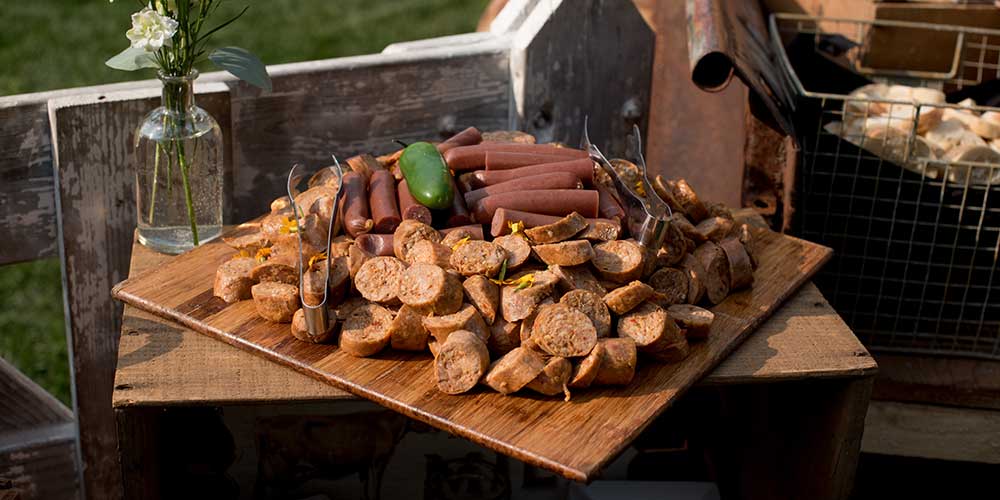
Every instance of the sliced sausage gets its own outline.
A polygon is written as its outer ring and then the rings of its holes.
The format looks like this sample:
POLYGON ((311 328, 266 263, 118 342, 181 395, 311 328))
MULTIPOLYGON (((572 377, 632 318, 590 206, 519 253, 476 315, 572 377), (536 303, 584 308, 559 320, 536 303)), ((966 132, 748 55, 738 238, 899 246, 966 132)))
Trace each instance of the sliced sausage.
POLYGON ((754 280, 753 267, 751 259, 743 244, 736 237, 731 237, 722 240, 719 245, 726 255, 729 269, 730 287, 731 290, 737 290, 751 286, 754 280))
POLYGON ((328 266, 325 259, 309 270, 303 273, 302 292, 303 303, 312 306, 320 305, 325 298, 328 306, 333 306, 343 301, 349 288, 349 270, 347 257, 338 257, 332 260, 332 272, 327 281, 326 270, 328 266))
POLYGON ((309 189, 301 193, 295 197, 295 202, 301 212, 300 216, 311 214, 315 215, 319 218, 319 222, 325 232, 329 226, 334 210, 334 206, 336 202, 337 192, 336 186, 330 187, 331 186, 320 185, 309 189))
POLYGON ((708 310, 693 305, 685 304, 678 304, 668 307, 668 313, 685 331, 686 337, 690 340, 699 340, 707 338, 711 329, 711 326, 714 321, 714 313, 708 310))
POLYGON ((363 264, 375 256, 362 248, 362 247, 355 243, 348 248, 348 265, 350 277, 353 283, 356 278, 358 272, 363 264))
POLYGON ((491 352, 496 355, 501 356, 520 346, 521 342, 521 337, 520 332, 521 328, 521 324, 516 322, 512 323, 500 318, 498 318, 490 327, 490 336, 488 340, 488 347, 491 352))
POLYGON ((525 263, 531 255, 531 247, 527 240, 521 235, 507 235, 494 238, 493 242, 506 250, 507 254, 507 267, 508 271, 517 269, 525 263))
POLYGON ((487 324, 494 324, 499 308, 500 296, 499 287, 483 275, 474 275, 469 277, 463 282, 462 286, 465 296, 481 315, 487 324))
POLYGON ((586 290, 574 290, 564 294, 558 302, 578 310, 586 315, 591 321, 595 328, 598 338, 609 337, 611 330, 611 316, 608 308, 601 296, 593 292, 586 290))
POLYGON ((562 218, 557 216, 540 214, 500 208, 494 214, 491 224, 491 235, 495 237, 506 235, 511 233, 511 225, 518 222, 523 223, 525 228, 531 228, 556 222, 562 218))
POLYGON ((427 347, 428 331, 423 327, 422 322, 424 316, 417 310, 407 305, 403 305, 399 310, 390 324, 389 328, 390 344, 393 349, 412 351, 424 351, 427 347))
POLYGON ((444 342, 439 340, 434 362, 434 366, 438 389, 447 394, 460 394, 468 391, 477 385, 486 372, 490 365, 489 353, 485 344, 476 334, 459 329, 444 342))
POLYGON ((566 189, 551 189, 549 190, 535 190, 501 193, 485 197, 476 204, 474 210, 477 221, 484 224, 491 222, 497 209, 504 208, 548 215, 563 216, 574 211, 586 217, 597 217, 598 196, 596 191, 590 190, 566 189))
POLYGON ((393 234, 382 234, 366 233, 359 235, 354 242, 368 253, 375 256, 390 256, 394 255, 393 250, 393 234))
POLYGON ((333 258, 349 255, 348 249, 355 241, 346 235, 340 235, 331 239, 331 243, 330 247, 329 256, 333 258))
MULTIPOLYGON (((552 294, 558 281, 557 277, 549 271, 539 271, 530 273, 534 276, 532 285, 526 288, 520 288, 516 285, 504 285, 501 290, 501 310, 503 318, 509 322, 521 321, 535 312, 540 302, 552 294)), ((522 272, 510 277, 515 279, 526 273, 522 272)))
POLYGON ((495 194, 527 190, 550 189, 577 189, 582 187, 582 183, 577 176, 569 172, 561 171, 554 171, 525 177, 491 185, 465 192, 464 198, 468 206, 472 206, 485 197, 495 194))
POLYGON ((440 242, 442 238, 441 234, 432 227, 427 224, 411 219, 402 221, 393 234, 393 245, 394 255, 399 259, 405 262, 409 251, 416 242, 422 240, 429 240, 436 243, 440 242))
POLYGON ((601 386, 619 386, 628 385, 634 377, 636 368, 637 358, 636 345, 630 338, 607 338, 600 341, 603 347, 603 351, 598 369, 592 381, 592 385, 601 386))
POLYGON ((539 308, 538 314, 532 326, 531 337, 544 351, 554 356, 571 357, 583 356, 587 355, 596 343, 597 337, 596 329, 590 319, 583 312, 564 304, 553 304, 539 308))
POLYGON ((415 220, 428 225, 432 223, 432 215, 430 209, 416 201, 410 192, 405 179, 398 182, 397 187, 397 196, 400 213, 403 220, 415 220))
POLYGON ((368 303, 355 308, 345 320, 341 334, 339 346, 348 354, 358 357, 367 357, 378 353, 390 344, 390 328, 393 318, 392 312, 387 309, 376 304, 368 303))
POLYGON ((334 190, 338 189, 340 182, 339 176, 333 166, 328 166, 319 169, 312 175, 308 181, 308 187, 313 188, 319 186, 325 186, 333 188, 334 190))
POLYGON ((431 316, 423 318, 422 323, 425 329, 439 341, 444 342, 450 334, 458 330, 464 330, 473 332, 484 342, 488 341, 489 331, 484 321, 475 308, 468 304, 464 304, 457 313, 441 316, 431 316))
POLYGON ((636 280, 629 283, 606 294, 603 299, 608 308, 616 314, 622 315, 633 309, 650 297, 654 294, 654 289, 648 285, 640 281, 636 280))
POLYGON ((293 267, 287 260, 274 258, 269 258, 262 263, 258 263, 251 271, 251 280, 256 283, 269 282, 287 283, 288 284, 297 285, 299 280, 297 268, 293 267))
POLYGON ((621 226, 615 219, 587 219, 587 227, 581 232, 576 235, 576 239, 584 239, 592 241, 609 241, 618 239, 621 231, 621 226))
POLYGON ((401 221, 397 197, 396 182, 389 170, 379 170, 372 173, 369 188, 369 203, 374 224, 372 231, 380 233, 392 233, 401 221))
POLYGON ((661 248, 657 251, 656 260, 658 266, 673 266, 680 263, 688 252, 686 239, 679 228, 671 222, 669 226, 661 248))
POLYGON ((271 242, 267 236, 258 229, 251 232, 243 232, 240 234, 222 237, 223 242, 227 245, 236 250, 242 250, 247 252, 252 255, 262 248, 270 246, 271 242))
POLYGON ((594 257, 594 250, 590 242, 586 240, 571 240, 558 243, 539 245, 532 246, 532 250, 537 258, 548 265, 573 266, 581 265, 591 261, 594 257))
POLYGON ((584 186, 592 186, 594 177, 593 162, 588 159, 577 159, 522 167, 506 170, 479 170, 461 175, 459 179, 460 184, 468 187, 467 191, 540 174, 555 172, 569 172, 576 176, 584 186))
POLYGON ((452 148, 444 153, 444 158, 449 168, 454 171, 462 171, 480 169, 486 167, 486 153, 500 151, 525 153, 544 154, 566 158, 587 158, 588 154, 585 151, 567 148, 559 148, 547 145, 523 144, 486 143, 477 145, 452 148))
POLYGON ((450 261, 452 267, 464 276, 469 276, 477 274, 483 274, 489 277, 495 276, 499 271, 507 257, 507 251, 495 243, 478 240, 473 240, 459 246, 453 251, 450 261))
POLYGON ((502 143, 525 144, 536 144, 536 139, 534 135, 522 131, 514 130, 498 130, 483 133, 483 143, 502 143))
POLYGON ((356 172, 346 172, 344 176, 344 183, 340 211, 345 231, 350 235, 355 238, 360 234, 368 232, 372 230, 374 223, 370 217, 366 179, 363 175, 356 172))
POLYGON ((412 265, 420 263, 427 264, 432 264, 447 269, 451 269, 450 260, 453 249, 440 243, 435 243, 429 240, 418 240, 412 247, 408 253, 408 264, 412 265))
POLYGON ((485 379, 485 383, 502 394, 511 394, 518 391, 538 376, 543 370, 546 364, 541 355, 531 350, 518 346, 499 359, 490 367, 485 379))
POLYGON ((470 224, 461 226, 442 229, 440 232, 444 237, 441 243, 450 247, 459 240, 468 237, 473 240, 484 240, 483 226, 479 224, 470 224))
MULTIPOLYGON (((557 154, 550 154, 547 152, 543 154, 537 153, 522 153, 512 152, 495 151, 486 153, 485 160, 485 168, 487 171, 494 170, 505 170, 527 166, 556 162, 563 161, 574 158, 574 156, 557 154)), ((568 151, 568 149, 562 148, 551 148, 555 151, 568 151)))
POLYGON ((399 282, 406 266, 403 262, 393 257, 373 257, 363 263, 355 277, 355 287, 363 297, 373 302, 389 304, 398 303, 399 282))
POLYGON ((618 336, 629 338, 634 341, 637 348, 644 353, 658 359, 665 361, 674 361, 677 351, 683 349, 686 356, 687 342, 683 333, 666 311, 657 305, 650 302, 645 302, 637 308, 621 317, 618 322, 618 336))
POLYGON ((549 271, 553 273, 559 280, 558 285, 560 290, 567 293, 578 289, 590 291, 602 297, 607 291, 598 281, 591 272, 587 266, 580 266, 566 267, 557 265, 549 266, 549 271))
POLYGON ((687 253, 681 262, 681 268, 685 273, 688 280, 688 286, 687 303, 692 304, 696 304, 700 302, 704 296, 706 291, 704 283, 704 277, 706 272, 700 261, 687 253))
POLYGON ((613 219, 621 221, 625 219, 625 213, 621 205, 610 189, 602 184, 596 182, 595 187, 599 195, 599 216, 606 219, 613 219))
POLYGON ((217 268, 212 294, 228 303, 232 303, 251 298, 251 288, 255 283, 252 274, 258 262, 253 258, 247 257, 245 258, 239 257, 228 260, 217 268))
POLYGON ((459 190, 453 177, 451 181, 454 193, 451 208, 445 224, 449 227, 453 227, 464 226, 473 223, 474 220, 468 209, 465 201, 459 190))
POLYGON ((734 224, 732 220, 721 217, 708 217, 697 224, 694 229, 701 237, 702 241, 707 240, 718 242, 724 238, 732 231, 734 224))
POLYGON ((251 293, 257 314, 270 322, 285 323, 291 322, 293 315, 299 308, 299 291, 297 286, 285 283, 271 282, 262 282, 252 286, 251 293))
POLYGON ((313 343, 327 343, 335 336, 337 323, 331 320, 329 327, 326 331, 313 335, 308 330, 304 314, 304 310, 300 308, 294 314, 291 323, 290 328, 292 336, 301 341, 313 343))
POLYGON ((586 219, 576 212, 573 212, 568 215, 552 223, 538 226, 526 229, 525 233, 533 244, 548 244, 561 242, 569 239, 586 228, 588 224, 586 219))
POLYGON ((710 217, 721 217, 732 221, 734 220, 734 216, 732 212, 728 207, 721 203, 714 202, 704 203, 710 217))
POLYGON ((452 275, 444 271, 441 267, 431 264, 415 263, 401 273, 398 289, 398 297, 403 304, 422 311, 430 311, 437 315, 447 315, 457 312, 462 306, 462 290, 460 282, 452 275))
POLYGON ((725 253, 720 246, 709 240, 696 248, 692 256, 700 262, 705 272, 702 277, 705 289, 705 294, 711 303, 716 304, 721 303, 728 296, 730 289, 729 263, 725 253))
POLYGON ((676 227, 680 231, 683 236, 692 240, 699 244, 708 238, 694 226, 683 213, 675 212, 670 216, 670 224, 676 227))
POLYGON ((583 358, 574 366, 572 375, 568 384, 570 388, 588 388, 592 383, 598 374, 601 364, 606 353, 605 343, 600 338, 595 346, 587 356, 583 358))
POLYGON ((341 322, 345 321, 356 308, 369 303, 366 299, 359 297, 350 297, 340 304, 334 307, 332 311, 337 321, 341 322))
POLYGON ((598 276, 603 279, 619 283, 627 283, 640 278, 643 272, 645 252, 637 243, 631 240, 615 240, 593 245, 594 255, 592 262, 598 276))
POLYGON ((443 154, 454 147, 475 145, 480 143, 483 139, 481 132, 476 127, 469 127, 454 135, 436 146, 439 152, 443 154))
POLYGON ((665 181, 665 185, 670 191, 674 200, 679 204, 685 214, 695 223, 699 222, 708 217, 708 211, 691 186, 683 179, 678 179, 674 181, 665 181))
POLYGON ((681 304, 686 301, 689 287, 687 275, 680 269, 665 267, 667 268, 660 268, 651 275, 648 281, 650 285, 656 293, 649 299, 663 307, 667 307, 676 304, 681 304))
POLYGON ((572 363, 568 359, 560 357, 553 357, 548 360, 541 372, 530 382, 526 386, 526 388, 542 394, 551 396, 564 393, 568 396, 568 391, 566 388, 572 375, 573 369, 572 363))

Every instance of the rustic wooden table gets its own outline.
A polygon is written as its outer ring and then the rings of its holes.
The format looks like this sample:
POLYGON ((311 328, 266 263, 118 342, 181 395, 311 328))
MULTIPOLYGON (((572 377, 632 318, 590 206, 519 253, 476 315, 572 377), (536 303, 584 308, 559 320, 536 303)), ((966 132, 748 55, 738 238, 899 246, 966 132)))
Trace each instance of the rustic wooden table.
MULTIPOLYGON (((852 486, 876 363, 811 282, 798 292, 685 398, 677 411, 698 416, 693 419, 668 412, 662 419, 684 420, 690 428, 689 445, 703 447, 712 459, 711 479, 746 498, 802 497, 817 498, 845 498, 852 486)), ((263 484, 287 486, 288 477, 276 470, 274 453, 262 449, 263 435, 273 436, 274 415, 329 415, 346 406, 359 410, 372 425, 384 427, 396 416, 333 387, 127 305, 120 340, 113 401, 119 428, 119 447, 128 498, 154 498, 191 478, 218 485, 256 480, 255 489, 263 484)), ((134 245, 130 276, 161 265, 171 258, 134 245)), ((337 460, 388 460, 391 446, 356 451, 360 457, 342 457, 337 460)), ((345 420, 334 420, 333 425, 345 426, 345 420)), ((373 443, 385 434, 375 433, 373 443)))

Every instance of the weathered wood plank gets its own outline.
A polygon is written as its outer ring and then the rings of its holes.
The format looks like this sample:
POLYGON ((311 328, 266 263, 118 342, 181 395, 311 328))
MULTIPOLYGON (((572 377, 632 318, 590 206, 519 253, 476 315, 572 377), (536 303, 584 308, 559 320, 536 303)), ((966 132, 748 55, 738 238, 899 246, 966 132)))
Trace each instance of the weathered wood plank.
POLYGON ((41 425, 65 423, 73 421, 73 414, 68 408, 5 360, 0 357, 0 392, 3 396, 0 400, 0 435, 41 425))
POLYGON ((987 360, 905 355, 882 353, 876 359, 880 367, 873 394, 873 398, 878 400, 1000 410, 1000 362, 987 360))
MULTIPOLYGON (((135 222, 133 132, 143 116, 158 104, 159 91, 155 88, 99 95, 69 97, 49 100, 49 120, 52 126, 52 139, 57 191, 56 206, 63 271, 63 285, 67 316, 67 328, 73 360, 74 404, 81 431, 81 453, 86 472, 85 487, 92 498, 120 495, 120 475, 115 457, 116 435, 110 405, 122 306, 111 300, 107 290, 126 275, 135 222)), ((201 104, 227 128, 228 87, 222 84, 202 85, 201 104)))
POLYGON ((1000 464, 1000 443, 996 439, 1000 432, 1000 412, 995 411, 882 401, 872 401, 867 414, 862 452, 948 460, 1000 464))
MULTIPOLYGON (((19 500, 74 499, 80 497, 80 487, 76 462, 76 425, 72 422, 63 422, 10 433, 0 433, 0 478, 11 481, 13 490, 19 493, 19 500)), ((5 492, 0 488, 0 497, 5 492)))
POLYGON ((626 138, 635 123, 645 132, 649 114, 651 70, 653 62, 654 34, 630 0, 586 0, 574 1, 554 0, 537 3, 514 35, 510 59, 514 102, 512 108, 515 127, 536 135, 540 142, 559 141, 577 145, 580 141, 584 118, 589 116, 590 139, 610 156, 622 156, 625 152, 626 138))
POLYGON ((399 148, 392 140, 440 139, 472 124, 485 130, 507 128, 509 93, 506 49, 486 44, 472 49, 438 47, 412 52, 357 57, 280 67, 271 73, 275 91, 265 95, 242 83, 236 87, 232 102, 235 164, 237 165, 235 190, 236 220, 246 220, 264 211, 269 201, 283 192, 284 178, 293 163, 300 162, 312 167, 331 164, 331 153, 341 158, 364 152, 382 153, 399 148))

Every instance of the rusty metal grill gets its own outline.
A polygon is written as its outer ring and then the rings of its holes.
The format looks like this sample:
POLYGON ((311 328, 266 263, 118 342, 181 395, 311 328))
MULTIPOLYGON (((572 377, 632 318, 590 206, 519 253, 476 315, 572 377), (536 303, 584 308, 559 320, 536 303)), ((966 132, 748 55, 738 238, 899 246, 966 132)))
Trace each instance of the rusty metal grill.
MULTIPOLYGON (((789 40, 813 37, 816 48, 824 35, 841 34, 853 44, 839 57, 856 72, 875 82, 928 87, 950 92, 1000 78, 1000 31, 905 22, 848 20, 777 14, 770 18, 771 35, 778 45, 779 64, 784 66, 791 86, 797 90, 796 122, 802 154, 798 167, 793 228, 799 236, 831 246, 836 255, 816 279, 818 286, 861 339, 873 350, 948 354, 1000 359, 1000 278, 997 267, 1000 244, 1000 161, 952 161, 938 157, 917 134, 921 115, 931 108, 963 108, 956 104, 924 105, 885 99, 849 98, 847 93, 805 88, 785 48, 789 40), (868 65, 879 41, 891 40, 892 36, 937 38, 955 44, 950 62, 938 68, 908 67, 903 60, 894 67, 876 69, 868 65), (893 137, 888 131, 876 141, 867 119, 876 105, 888 110, 887 130, 904 130, 893 137), (891 124, 896 108, 914 107, 905 124, 891 124)), ((973 112, 1000 111, 993 107, 975 106, 973 112)))

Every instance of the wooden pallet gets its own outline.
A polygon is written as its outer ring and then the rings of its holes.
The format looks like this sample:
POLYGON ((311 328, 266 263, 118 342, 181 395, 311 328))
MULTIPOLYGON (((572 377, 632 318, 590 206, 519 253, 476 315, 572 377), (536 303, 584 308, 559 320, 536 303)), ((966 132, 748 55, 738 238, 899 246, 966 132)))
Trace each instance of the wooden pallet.
POLYGON ((215 269, 234 253, 222 243, 210 243, 177 258, 165 266, 122 282, 112 291, 115 298, 281 364, 429 424, 537 466, 544 467, 574 480, 588 481, 682 393, 715 366, 829 259, 832 250, 809 242, 756 228, 760 263, 754 288, 734 294, 713 309, 717 317, 708 341, 692 345, 691 354, 683 363, 664 365, 642 360, 634 382, 627 387, 577 391, 570 402, 528 394, 505 396, 483 389, 459 396, 448 396, 435 389, 431 355, 390 351, 371 358, 354 358, 339 351, 336 346, 301 343, 290 336, 287 324, 278 325, 258 318, 251 300, 229 305, 211 295, 215 269))

